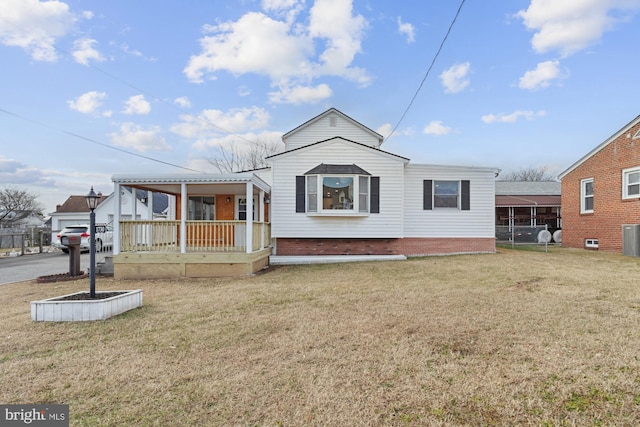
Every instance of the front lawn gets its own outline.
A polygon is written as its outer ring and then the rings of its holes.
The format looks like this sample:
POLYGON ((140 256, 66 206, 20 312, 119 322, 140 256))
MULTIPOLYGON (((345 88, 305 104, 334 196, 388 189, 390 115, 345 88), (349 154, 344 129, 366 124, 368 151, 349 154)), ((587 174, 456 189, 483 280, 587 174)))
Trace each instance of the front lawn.
POLYGON ((49 284, 24 283, 0 286, 0 403, 69 403, 72 426, 262 426, 558 425, 639 425, 640 416, 640 260, 613 254, 549 247, 549 253, 500 249, 497 254, 418 258, 407 261, 278 267, 250 278, 121 282, 98 277, 96 290, 144 289, 144 307, 105 321, 85 323, 44 323, 31 321, 29 302, 88 289, 88 280, 49 284))

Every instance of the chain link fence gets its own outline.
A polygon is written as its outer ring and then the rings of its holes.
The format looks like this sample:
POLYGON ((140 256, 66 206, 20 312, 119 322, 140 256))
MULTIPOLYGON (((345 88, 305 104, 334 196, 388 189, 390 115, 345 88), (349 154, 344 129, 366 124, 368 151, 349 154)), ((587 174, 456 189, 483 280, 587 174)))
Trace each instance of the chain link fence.
POLYGON ((3 252, 19 252, 23 254, 27 252, 43 251, 43 247, 49 247, 51 244, 51 231, 47 228, 38 228, 34 227, 26 230, 6 229, 0 230, 0 250, 3 252))
POLYGON ((511 245, 511 247, 522 246, 541 247, 546 251, 550 245, 560 244, 562 234, 560 229, 551 229, 547 224, 536 226, 496 226, 496 240, 498 244, 507 245, 511 245))

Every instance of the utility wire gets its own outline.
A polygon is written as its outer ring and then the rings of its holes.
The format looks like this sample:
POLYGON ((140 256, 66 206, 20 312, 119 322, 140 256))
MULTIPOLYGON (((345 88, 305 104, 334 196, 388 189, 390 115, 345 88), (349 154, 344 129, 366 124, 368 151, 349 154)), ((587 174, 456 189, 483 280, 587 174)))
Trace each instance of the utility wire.
POLYGON ((147 160, 178 168, 197 173, 206 173, 201 171, 189 168, 160 160, 133 152, 100 142, 91 138, 86 137, 73 132, 58 128, 21 115, 4 109, 0 107, 0 112, 43 127, 54 130, 97 145, 147 160))
POLYGON ((385 140, 389 138, 397 129, 401 123, 412 106, 414 102, 422 88, 434 65, 454 25, 457 20, 463 6, 466 0, 462 0, 452 21, 444 37, 425 74, 420 84, 406 108, 395 126, 385 140))
MULTIPOLYGON (((249 139, 241 135, 234 133, 215 124, 199 116, 196 116, 189 112, 133 84, 88 62, 87 65, 97 71, 113 79, 159 102, 193 118, 218 130, 227 134, 231 135, 248 142, 253 145, 258 143, 249 139)), ((70 57, 74 57, 72 54, 54 45, 54 48, 58 51, 70 57)))

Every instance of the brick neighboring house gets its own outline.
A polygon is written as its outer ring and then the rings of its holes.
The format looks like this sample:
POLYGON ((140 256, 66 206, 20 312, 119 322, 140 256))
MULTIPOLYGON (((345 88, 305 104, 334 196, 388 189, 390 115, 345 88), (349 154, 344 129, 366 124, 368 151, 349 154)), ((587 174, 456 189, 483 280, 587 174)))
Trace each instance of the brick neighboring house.
POLYGON ((622 224, 640 224, 640 115, 634 119, 559 175, 562 185, 562 198, 563 246, 578 248, 591 248, 614 252, 623 252, 622 224))

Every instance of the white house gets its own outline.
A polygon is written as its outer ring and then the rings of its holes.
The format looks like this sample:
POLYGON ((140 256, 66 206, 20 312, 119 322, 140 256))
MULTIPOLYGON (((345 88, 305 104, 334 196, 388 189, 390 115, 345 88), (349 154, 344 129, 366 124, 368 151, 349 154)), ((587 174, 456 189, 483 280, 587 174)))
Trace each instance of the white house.
MULTIPOLYGON (((151 199, 145 198, 146 192, 138 190, 134 201, 132 189, 127 187, 122 187, 120 199, 122 204, 121 214, 124 220, 132 217, 132 206, 135 206, 136 219, 150 219, 154 217, 161 218, 167 208, 167 197, 162 194, 154 195, 151 199)), ((72 195, 61 205, 57 205, 55 212, 50 213, 51 223, 52 243, 56 240, 58 233, 66 226, 89 223, 89 209, 87 205, 85 196, 72 195)), ((113 225, 115 207, 113 193, 108 196, 98 193, 100 197, 95 212, 97 224, 113 225)))
POLYGON ((495 252, 494 202, 497 168, 412 164, 409 159, 380 149, 382 136, 332 107, 284 135, 285 151, 267 158, 270 167, 256 171, 218 175, 118 175, 113 177, 116 196, 123 186, 168 194, 173 213, 163 222, 127 218, 117 197, 115 203, 114 269, 116 278, 155 277, 204 277, 255 272, 268 264, 320 260, 322 256, 341 257, 347 260, 360 256, 369 258, 495 252))
MULTIPOLYGON (((495 177, 499 171, 495 168, 410 164, 409 159, 381 150, 382 136, 335 109, 330 109, 284 135, 285 151, 270 157, 272 173, 271 217, 273 246, 272 262, 280 262, 279 257, 331 255, 423 255, 495 251, 494 206, 495 177)), ((282 262, 291 262, 296 258, 287 258, 282 262)))

